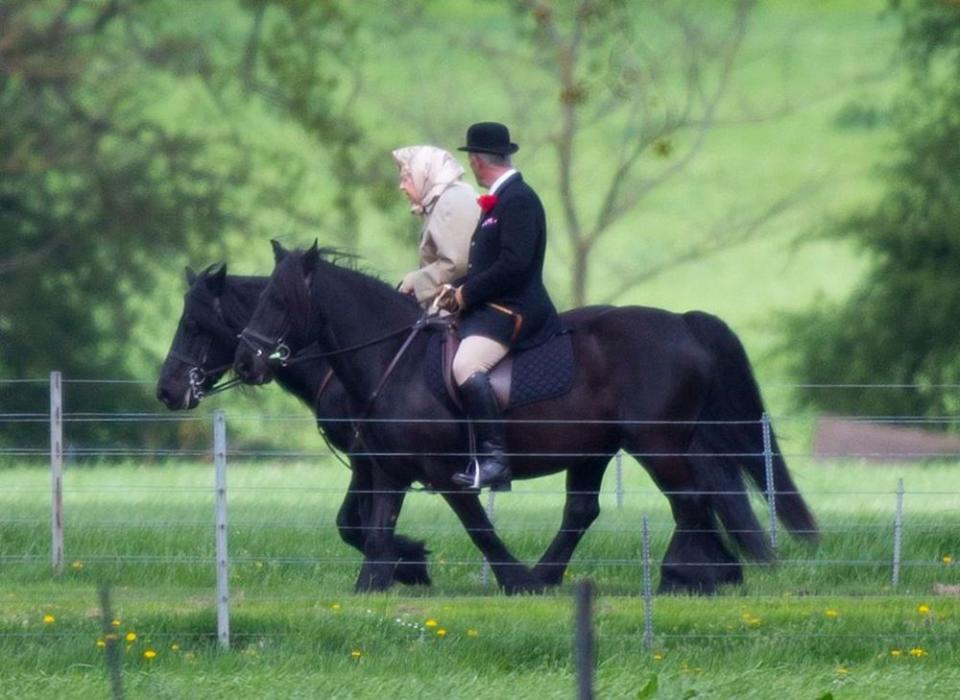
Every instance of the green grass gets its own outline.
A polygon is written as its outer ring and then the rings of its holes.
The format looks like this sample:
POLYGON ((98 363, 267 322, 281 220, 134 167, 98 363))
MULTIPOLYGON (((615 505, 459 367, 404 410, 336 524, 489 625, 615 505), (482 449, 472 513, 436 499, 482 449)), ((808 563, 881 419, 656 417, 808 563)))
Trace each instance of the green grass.
MULTIPOLYGON (((960 680, 960 605, 956 597, 934 595, 934 584, 960 584, 960 566, 944 564, 943 556, 960 557, 955 533, 960 531, 960 481, 955 466, 876 467, 857 464, 818 465, 797 460, 794 472, 824 527, 823 544, 814 552, 781 535, 780 566, 747 566, 745 587, 708 600, 661 595, 654 599, 655 648, 644 649, 639 523, 643 514, 652 521, 652 555, 656 564, 665 550, 670 523, 665 500, 631 461, 625 459, 625 503, 617 509, 612 469, 602 499, 604 511, 576 553, 566 585, 542 597, 505 598, 483 580, 479 556, 437 495, 409 494, 398 531, 429 541, 433 589, 398 588, 385 594, 358 595, 351 592, 360 557, 340 542, 332 523, 348 474, 340 467, 230 465, 229 496, 233 649, 222 653, 216 645, 212 472, 210 464, 70 467, 65 479, 66 571, 60 579, 50 575, 49 476, 42 467, 11 467, 0 471, 0 697, 104 697, 109 687, 100 650, 97 587, 109 581, 121 635, 134 631, 138 639, 124 646, 124 680, 131 697, 236 697, 377 697, 412 692, 425 697, 571 697, 575 684, 571 652, 571 582, 589 576, 598 586, 595 621, 599 647, 597 682, 598 697, 634 697, 655 674, 661 697, 820 697, 831 691, 838 697, 947 697, 960 680), (890 583, 894 490, 897 476, 906 478, 902 583, 894 590, 890 583), (142 657, 147 647, 158 653, 151 662, 142 657)), ((514 493, 497 496, 494 516, 509 545, 523 558, 537 558, 559 520, 563 481, 554 478, 516 484, 514 493)))

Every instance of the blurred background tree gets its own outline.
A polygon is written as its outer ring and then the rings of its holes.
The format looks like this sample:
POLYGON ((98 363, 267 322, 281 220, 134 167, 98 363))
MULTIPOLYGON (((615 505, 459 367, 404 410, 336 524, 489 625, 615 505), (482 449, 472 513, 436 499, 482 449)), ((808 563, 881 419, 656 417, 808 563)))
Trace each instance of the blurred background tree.
MULTIPOLYGON (((877 14, 887 0, 834 0, 814 6, 737 0, 709 3, 609 0, 428 0, 352 2, 345 0, 8 0, 0 2, 0 380, 0 412, 47 410, 43 379, 55 368, 68 379, 123 380, 126 384, 67 384, 68 412, 158 412, 151 383, 172 337, 184 290, 183 267, 226 261, 234 274, 267 274, 272 267, 269 238, 295 245, 313 241, 348 248, 367 259, 369 268, 393 283, 415 264, 418 224, 398 191, 391 148, 429 142, 454 150, 473 120, 507 121, 522 147, 516 162, 544 199, 552 232, 545 277, 559 307, 610 301, 712 311, 734 324, 762 373, 783 375, 780 357, 767 352, 778 337, 770 313, 803 306, 817 290, 836 300, 849 292, 864 267, 846 239, 791 247, 789 242, 821 218, 875 199, 865 176, 888 133, 884 113, 845 108, 879 100, 897 80, 889 69, 894 25, 877 14), (36 385, 8 384, 9 379, 38 380, 36 385)), ((171 437, 167 429, 132 421, 70 425, 67 438, 150 446, 171 437)), ((204 404, 239 414, 305 414, 276 389, 226 393, 204 404)), ((0 424, 0 441, 23 442, 23 424, 0 424)), ((207 444, 184 420, 177 425, 179 443, 207 444)), ((283 440, 316 439, 306 430, 284 433, 283 440)), ((264 428, 261 439, 277 441, 276 431, 264 428)))
MULTIPOLYGON (((200 7, 167 0, 15 1, 0 4, 0 232, 0 376, 43 378, 52 367, 73 378, 142 379, 156 360, 144 338, 156 334, 156 321, 179 306, 180 296, 165 292, 190 258, 228 257, 252 229, 266 241, 278 225, 301 234, 332 223, 315 195, 302 197, 327 172, 350 186, 325 188, 344 221, 356 220, 350 204, 356 180, 350 147, 360 138, 340 97, 339 60, 345 55, 351 21, 331 2, 210 2, 200 7), (317 172, 308 172, 309 161, 292 159, 275 132, 295 129, 299 120, 317 150, 317 172), (273 112, 273 121, 260 118, 261 112, 273 112)), ((98 386, 96 392, 72 392, 70 411, 155 410, 150 383, 137 393, 118 383, 98 386)), ((20 387, 3 398, 4 409, 44 405, 45 387, 20 387)), ((133 427, 90 425, 74 430, 117 439, 133 427)))
POLYGON ((868 385, 878 383, 918 385, 915 391, 882 391, 868 387, 840 392, 804 387, 800 396, 805 403, 830 411, 860 415, 945 416, 960 413, 960 334, 957 329, 960 312, 960 91, 960 2, 949 0, 918 0, 892 3, 902 22, 901 51, 911 78, 894 115, 899 135, 894 162, 885 169, 886 193, 876 206, 839 222, 829 235, 856 243, 870 262, 870 269, 848 300, 832 303, 822 300, 811 309, 791 317, 786 337, 791 344, 795 375, 812 384, 843 382, 868 385))

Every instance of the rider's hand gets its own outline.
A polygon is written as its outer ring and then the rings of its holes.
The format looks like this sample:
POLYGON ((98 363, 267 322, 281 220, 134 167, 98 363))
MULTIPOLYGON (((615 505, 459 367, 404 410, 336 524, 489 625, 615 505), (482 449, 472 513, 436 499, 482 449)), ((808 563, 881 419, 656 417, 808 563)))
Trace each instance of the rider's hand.
POLYGON ((456 288, 449 284, 443 284, 435 300, 435 305, 441 309, 453 313, 459 312, 460 306, 456 288))

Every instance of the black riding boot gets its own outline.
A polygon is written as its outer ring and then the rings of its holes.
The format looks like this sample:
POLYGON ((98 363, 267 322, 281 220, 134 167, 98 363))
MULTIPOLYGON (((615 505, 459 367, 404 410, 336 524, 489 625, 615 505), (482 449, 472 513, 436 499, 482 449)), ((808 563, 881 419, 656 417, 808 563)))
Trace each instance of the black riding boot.
POLYGON ((486 373, 476 371, 459 388, 464 407, 468 417, 473 423, 477 437, 478 449, 476 470, 454 474, 453 481, 460 485, 475 488, 489 487, 494 490, 510 491, 511 471, 504 453, 505 447, 504 431, 500 409, 486 373))

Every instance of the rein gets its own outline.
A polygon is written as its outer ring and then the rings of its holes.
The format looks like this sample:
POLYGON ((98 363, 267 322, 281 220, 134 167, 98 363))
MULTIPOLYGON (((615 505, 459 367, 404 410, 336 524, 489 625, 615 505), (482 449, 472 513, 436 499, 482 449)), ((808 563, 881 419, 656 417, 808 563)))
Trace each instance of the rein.
MULTIPOLYGON (((305 354, 295 353, 291 356, 273 358, 272 354, 270 359, 279 359, 282 364, 289 365, 311 360, 325 358, 355 351, 369 347, 390 339, 409 330, 414 335, 431 322, 426 316, 422 316, 413 324, 404 326, 379 337, 351 346, 330 351, 305 354)), ((287 348, 282 342, 278 344, 276 352, 280 352, 282 348, 287 348)), ((406 350, 406 344, 400 351, 406 350)), ((407 342, 412 339, 412 335, 407 342)))

